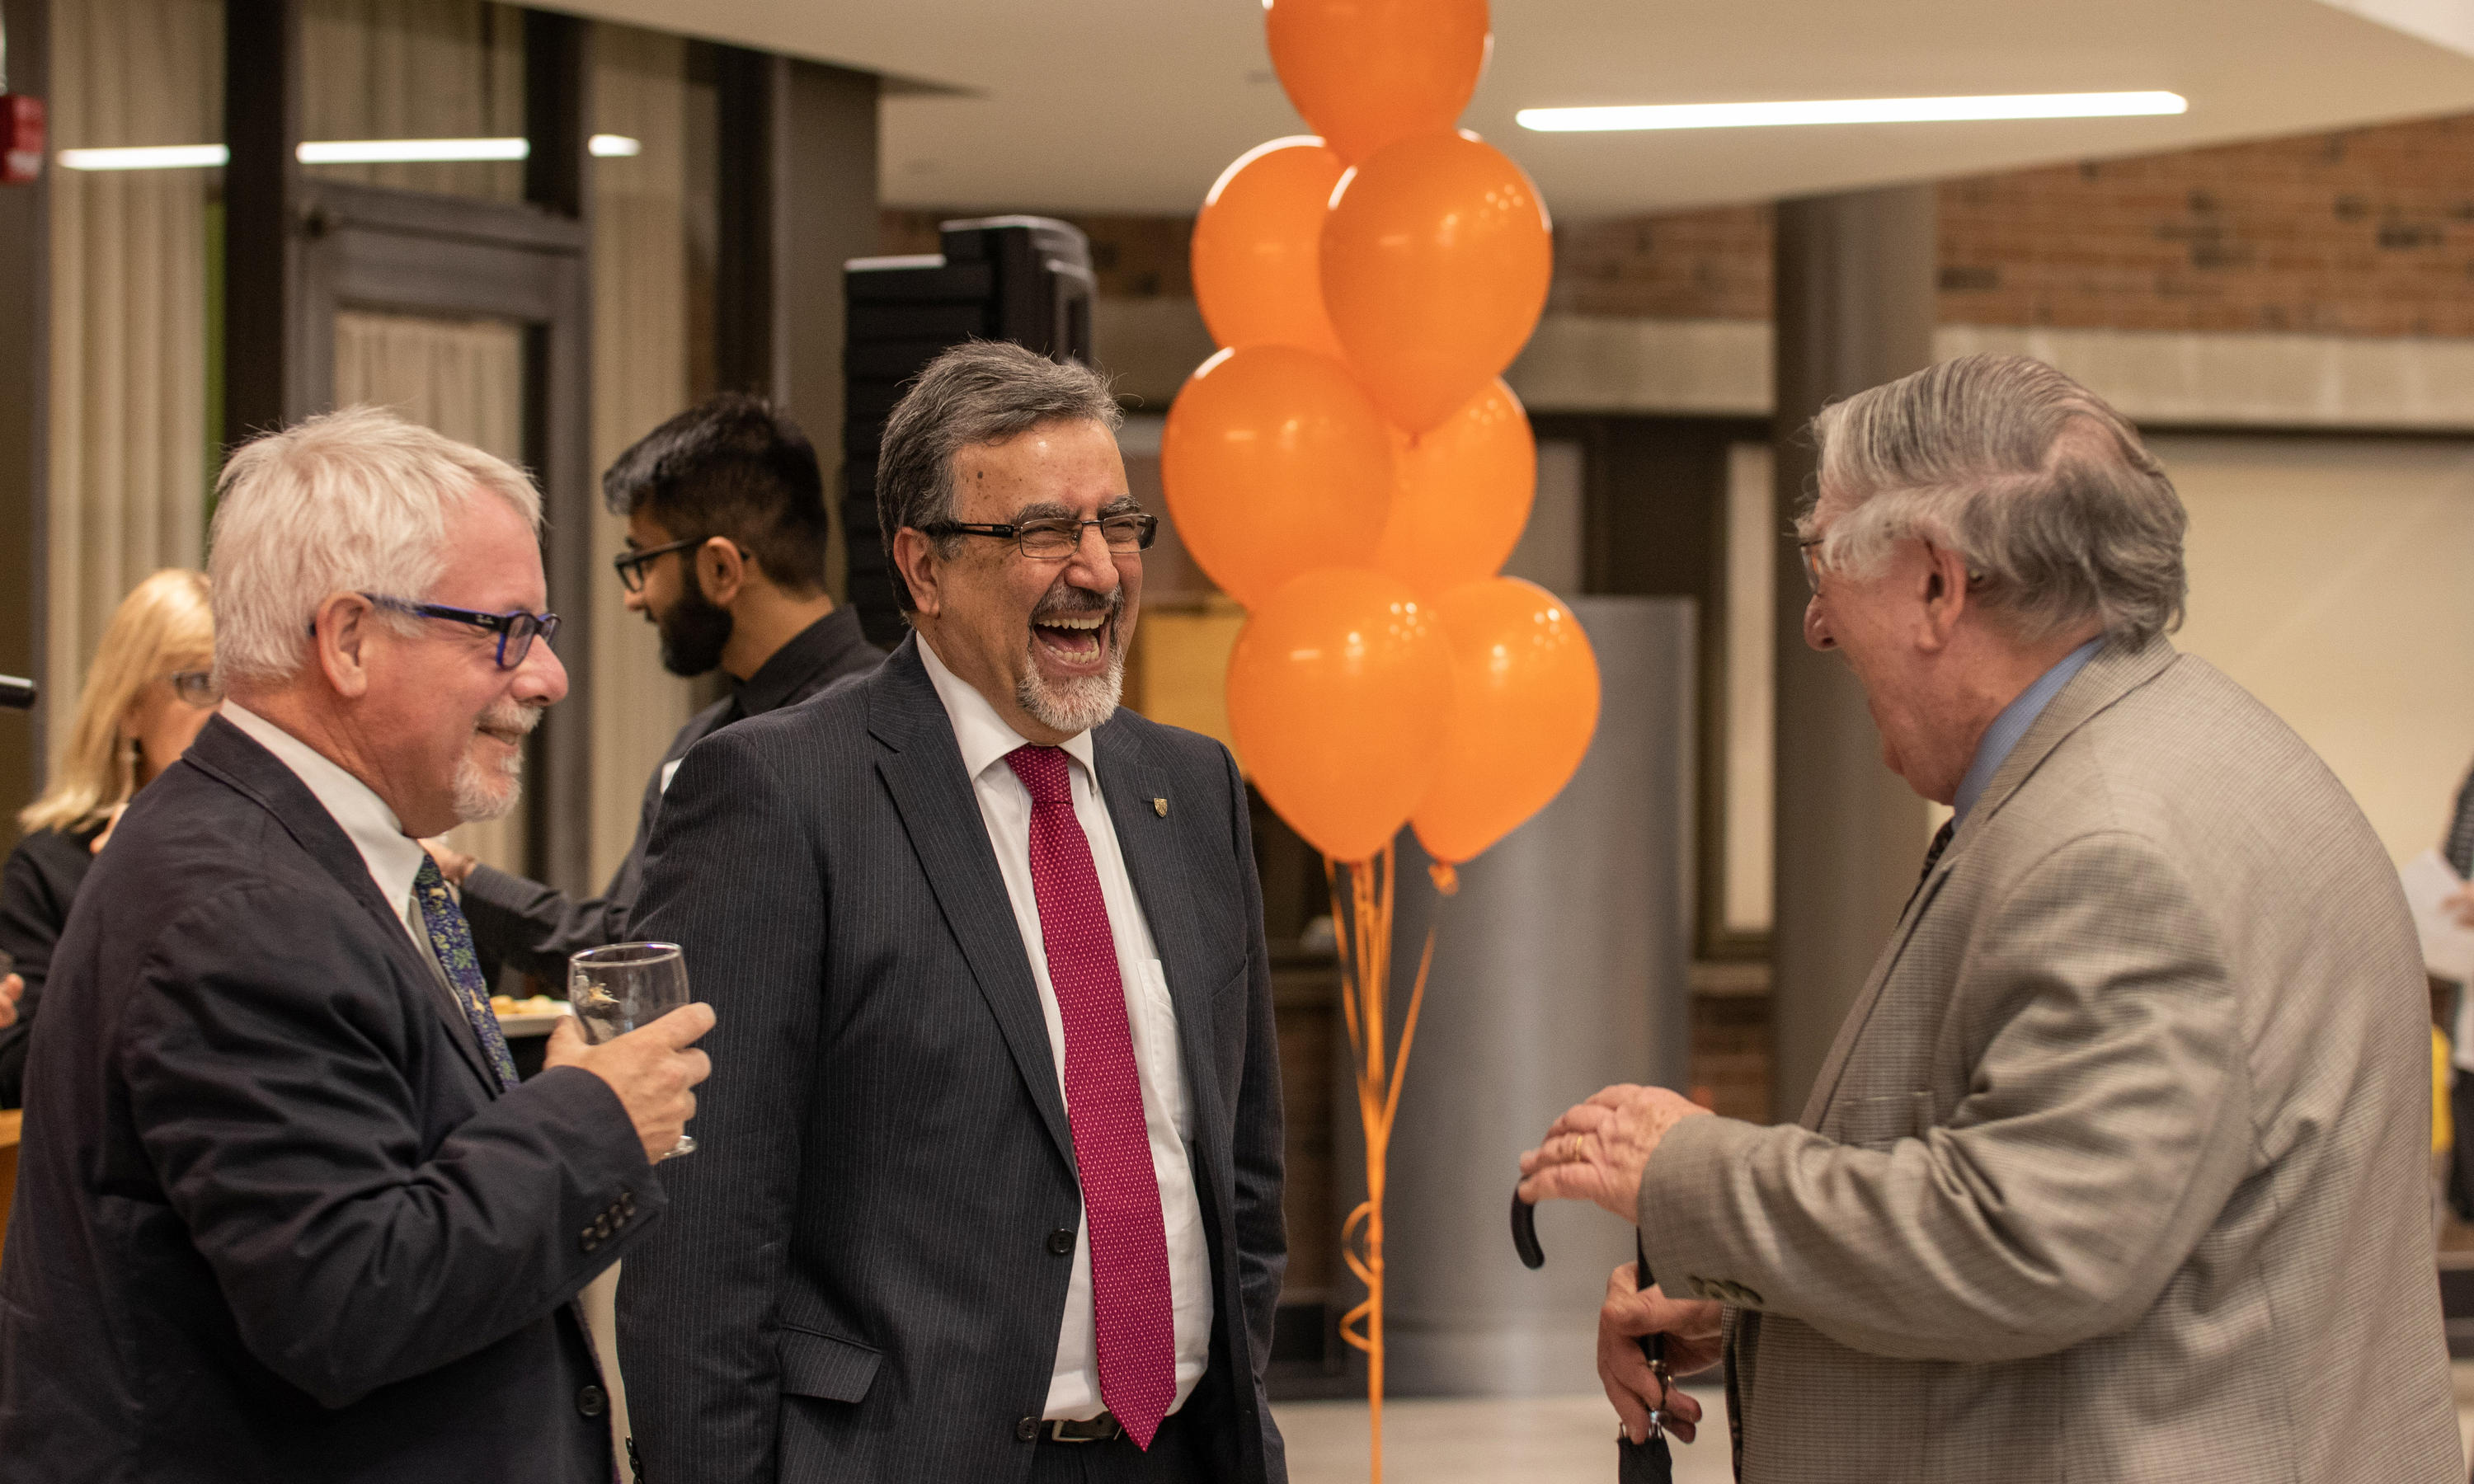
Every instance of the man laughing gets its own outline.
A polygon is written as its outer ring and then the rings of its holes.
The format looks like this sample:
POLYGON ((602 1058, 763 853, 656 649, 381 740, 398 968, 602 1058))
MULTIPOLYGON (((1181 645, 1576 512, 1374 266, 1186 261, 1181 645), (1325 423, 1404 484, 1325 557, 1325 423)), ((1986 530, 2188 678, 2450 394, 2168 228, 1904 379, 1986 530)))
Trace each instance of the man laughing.
POLYGON ((669 1483, 843 1479, 1281 1481, 1286 1468, 1260 1381, 1283 1267, 1280 1103, 1268 968, 1243 783, 1225 747, 1117 709, 1154 520, 1129 496, 1108 388, 1094 372, 1007 345, 972 343, 934 361, 887 419, 876 488, 881 521, 913 633, 874 674, 707 738, 681 764, 653 835, 637 931, 682 945, 728 1041, 712 1051, 733 1073, 698 1101, 698 1157, 665 1167, 674 1237, 631 1256, 620 1284, 621 1347, 646 1475, 669 1483))

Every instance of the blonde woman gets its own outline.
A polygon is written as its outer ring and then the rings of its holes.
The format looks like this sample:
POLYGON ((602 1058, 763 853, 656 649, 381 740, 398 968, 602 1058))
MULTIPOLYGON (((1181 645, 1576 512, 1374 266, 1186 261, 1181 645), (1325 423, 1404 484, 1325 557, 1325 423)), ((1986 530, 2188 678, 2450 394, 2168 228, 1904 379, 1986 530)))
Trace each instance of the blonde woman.
POLYGON ((53 765, 51 786, 17 817, 26 833, 0 870, 0 951, 11 955, 22 989, 14 1022, 0 1029, 0 1109, 19 1107, 27 1046, 53 951, 85 872, 130 799, 184 752, 221 700, 212 678, 213 633, 206 578, 192 569, 165 569, 143 581, 125 598, 108 626, 86 678, 67 745, 53 765))

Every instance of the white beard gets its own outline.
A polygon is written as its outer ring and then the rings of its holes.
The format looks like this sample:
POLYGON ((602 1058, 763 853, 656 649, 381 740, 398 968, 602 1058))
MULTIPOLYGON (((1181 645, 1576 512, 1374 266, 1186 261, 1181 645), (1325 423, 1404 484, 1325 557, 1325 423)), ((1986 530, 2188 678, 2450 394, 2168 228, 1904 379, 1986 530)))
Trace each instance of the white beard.
POLYGON ((1046 680, 1033 663, 1026 669, 1017 684, 1017 700, 1026 712, 1053 730, 1072 736, 1104 724, 1117 708, 1122 695, 1124 654, 1121 648, 1113 654, 1104 675, 1077 678, 1058 683, 1046 680))

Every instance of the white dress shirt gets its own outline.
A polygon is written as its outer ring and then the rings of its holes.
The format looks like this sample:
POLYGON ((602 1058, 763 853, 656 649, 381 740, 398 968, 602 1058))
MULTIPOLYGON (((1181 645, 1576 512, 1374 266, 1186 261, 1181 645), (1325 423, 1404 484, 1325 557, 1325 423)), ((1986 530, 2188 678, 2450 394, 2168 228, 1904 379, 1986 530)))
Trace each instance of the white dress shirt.
POLYGON ((435 961, 425 927, 413 896, 413 883, 425 853, 418 840, 405 835, 394 811, 359 778, 279 727, 227 698, 220 706, 220 714, 272 753, 298 777, 355 846, 382 898, 392 903, 425 963, 435 961))
MULTIPOLYGON (((1128 874, 1115 828, 1098 785, 1093 744, 1087 731, 1064 742, 1074 811, 1089 845, 1115 945, 1163 1220, 1172 1290, 1176 1388, 1171 1411, 1182 1405, 1203 1372, 1214 1313, 1205 1236, 1187 1150, 1192 1119, 1175 1010, 1150 929, 1128 874)), ((1026 743, 976 689, 947 669, 923 633, 918 652, 952 724, 1014 913, 1037 990, 1060 1089, 1064 1089, 1066 1045, 1061 1016, 1050 975, 1030 861, 1031 797, 1004 757, 1026 743)), ((1079 1225, 1045 1418, 1078 1420, 1097 1417, 1105 1407, 1100 1385, 1086 1214, 1079 1225)))

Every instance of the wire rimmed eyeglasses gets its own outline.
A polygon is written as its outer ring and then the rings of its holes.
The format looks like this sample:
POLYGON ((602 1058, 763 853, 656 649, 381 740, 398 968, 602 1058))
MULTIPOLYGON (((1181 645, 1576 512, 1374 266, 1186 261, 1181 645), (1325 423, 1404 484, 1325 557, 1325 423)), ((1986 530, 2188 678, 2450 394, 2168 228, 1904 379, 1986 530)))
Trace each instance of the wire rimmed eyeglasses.
POLYGON ((1799 539, 1797 542, 1804 571, 1811 593, 1817 597, 1820 592, 1819 560, 1816 549, 1826 540, 1825 537, 1816 536, 1799 539))
POLYGON ((211 669, 196 669, 174 672, 164 678, 180 700, 190 706, 203 708, 218 706, 223 698, 222 688, 215 682, 211 669))
POLYGON ((1156 537, 1158 518, 1147 513, 1128 512, 1095 519, 1039 518, 1016 523, 982 524, 944 521, 918 528, 933 539, 963 534, 1015 540, 1024 557, 1037 561, 1056 561, 1070 556, 1080 547, 1083 530, 1098 527, 1107 551, 1113 555, 1132 555, 1150 547, 1156 537))

